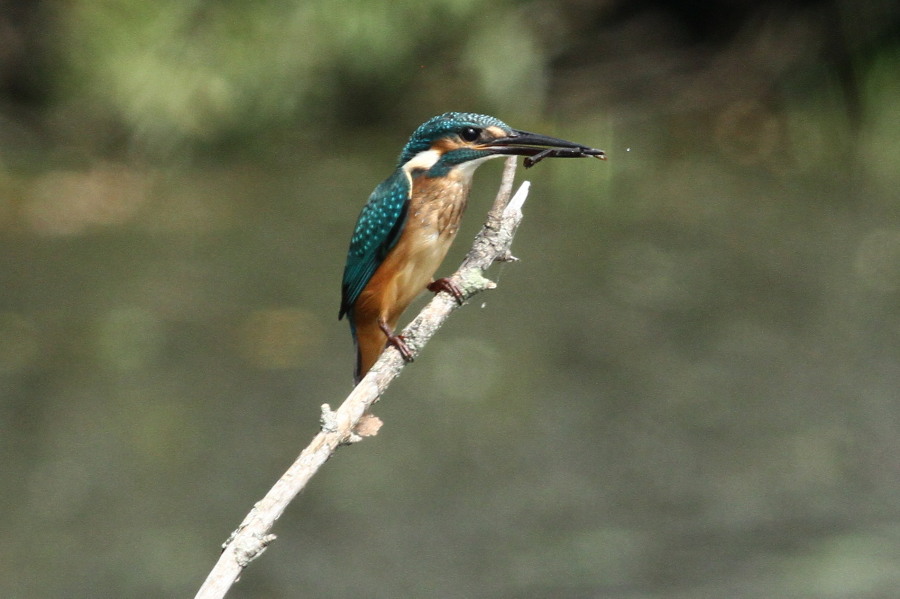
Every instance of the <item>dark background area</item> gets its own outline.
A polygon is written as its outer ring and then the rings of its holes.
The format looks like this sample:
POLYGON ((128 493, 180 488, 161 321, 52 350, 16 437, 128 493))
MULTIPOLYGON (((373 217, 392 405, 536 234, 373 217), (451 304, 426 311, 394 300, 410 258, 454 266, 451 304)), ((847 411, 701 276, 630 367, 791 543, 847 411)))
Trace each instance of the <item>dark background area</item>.
MULTIPOLYGON (((220 544, 317 431, 320 404, 338 404, 351 389, 352 347, 345 323, 336 321, 344 256, 356 215, 373 187, 388 174, 413 128, 447 109, 491 113, 513 126, 604 148, 610 161, 548 161, 518 176, 534 183, 514 250, 522 262, 493 269, 499 288, 457 313, 375 408, 385 424, 378 436, 338 452, 277 524, 278 541, 244 575, 233 597, 512 597, 892 599, 900 582, 900 6, 874 1, 747 2, 397 0, 392 2, 0 1, 0 495, 6 523, 0 539, 0 597, 191 597, 218 556, 220 544)), ((442 272, 454 270, 488 209, 499 179, 500 163, 479 169, 465 227, 442 272)))

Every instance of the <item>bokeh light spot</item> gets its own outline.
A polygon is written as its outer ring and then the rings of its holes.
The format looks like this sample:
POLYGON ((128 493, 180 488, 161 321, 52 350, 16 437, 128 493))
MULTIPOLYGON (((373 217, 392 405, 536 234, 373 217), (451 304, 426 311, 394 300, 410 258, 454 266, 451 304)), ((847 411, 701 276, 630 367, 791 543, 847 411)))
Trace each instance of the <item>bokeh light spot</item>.
POLYGON ((23 208, 23 217, 28 227, 38 234, 55 236, 79 234, 92 227, 118 225, 128 222, 145 202, 148 196, 148 182, 144 176, 121 166, 102 165, 85 172, 75 171, 51 171, 35 182, 33 189, 23 208))

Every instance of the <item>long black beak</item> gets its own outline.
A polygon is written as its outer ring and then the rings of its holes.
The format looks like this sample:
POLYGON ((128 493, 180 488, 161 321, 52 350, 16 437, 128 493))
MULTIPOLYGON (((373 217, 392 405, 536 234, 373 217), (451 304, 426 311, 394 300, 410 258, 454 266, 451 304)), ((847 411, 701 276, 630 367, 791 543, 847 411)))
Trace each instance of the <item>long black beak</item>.
POLYGON ((509 155, 521 155, 531 157, 525 161, 525 166, 529 167, 545 158, 576 158, 592 156, 602 160, 607 159, 604 151, 569 141, 524 131, 513 130, 511 134, 505 137, 495 139, 486 144, 484 149, 491 150, 494 154, 509 155))

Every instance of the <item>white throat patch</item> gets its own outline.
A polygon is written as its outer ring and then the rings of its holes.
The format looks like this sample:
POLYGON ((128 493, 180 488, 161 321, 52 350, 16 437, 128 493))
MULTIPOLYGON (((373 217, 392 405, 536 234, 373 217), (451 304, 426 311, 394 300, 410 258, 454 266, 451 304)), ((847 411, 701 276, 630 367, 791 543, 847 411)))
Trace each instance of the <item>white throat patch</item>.
POLYGON ((404 164, 401 168, 409 175, 413 170, 420 169, 429 169, 437 163, 441 156, 441 154, 436 150, 431 149, 420 152, 404 164))
MULTIPOLYGON (((441 157, 441 153, 434 149, 430 149, 419 153, 405 163, 401 168, 411 180, 413 170, 422 169, 427 170, 434 166, 441 157)), ((458 165, 454 169, 461 173, 466 180, 470 180, 477 167, 488 160, 502 156, 498 154, 495 154, 468 161, 458 165)))
POLYGON ((494 154, 468 161, 457 166, 457 168, 463 173, 466 178, 471 179, 474 172, 481 164, 491 159, 502 157, 498 154, 494 154))

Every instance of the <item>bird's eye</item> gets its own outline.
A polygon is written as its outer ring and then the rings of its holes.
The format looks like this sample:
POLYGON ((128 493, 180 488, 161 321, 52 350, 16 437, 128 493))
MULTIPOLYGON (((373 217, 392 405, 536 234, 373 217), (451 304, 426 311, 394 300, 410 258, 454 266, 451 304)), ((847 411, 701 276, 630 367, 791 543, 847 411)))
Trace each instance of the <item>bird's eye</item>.
POLYGON ((473 142, 478 139, 480 134, 480 130, 476 128, 472 127, 466 127, 460 132, 460 136, 464 141, 469 142, 473 142))

